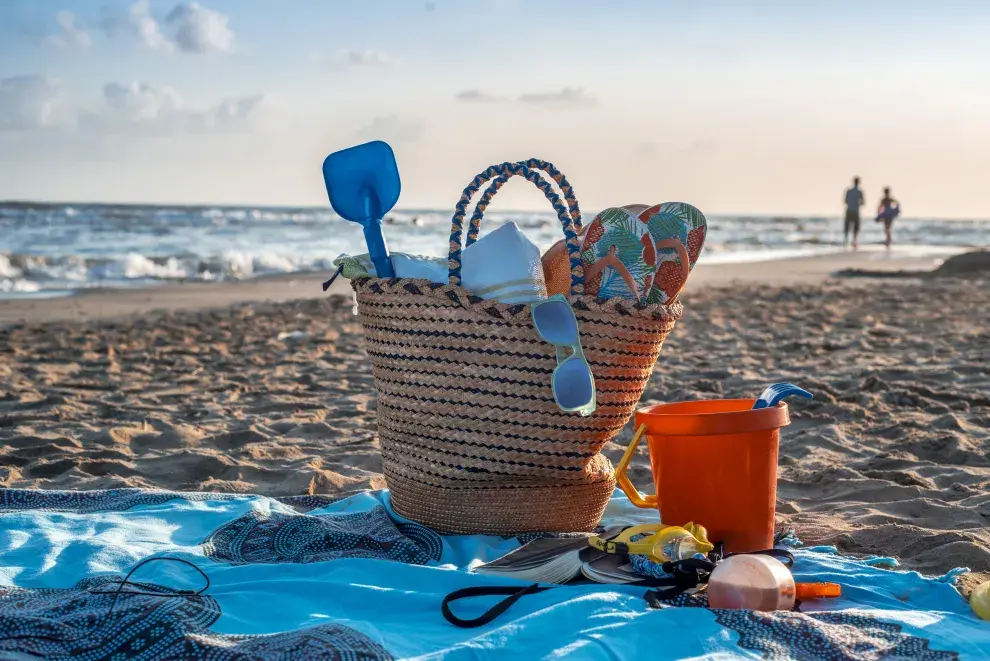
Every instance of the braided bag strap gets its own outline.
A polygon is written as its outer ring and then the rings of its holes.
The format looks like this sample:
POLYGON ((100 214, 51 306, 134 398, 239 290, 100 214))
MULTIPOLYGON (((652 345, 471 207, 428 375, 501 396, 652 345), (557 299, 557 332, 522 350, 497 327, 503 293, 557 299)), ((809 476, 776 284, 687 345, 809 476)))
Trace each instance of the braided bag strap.
MULTIPOLYGON (((565 176, 553 164, 541 159, 532 158, 522 163, 528 168, 542 170, 550 176, 560 189, 568 208, 571 217, 577 230, 582 229, 582 216, 574 190, 565 176)), ((471 246, 478 238, 481 220, 493 197, 512 175, 504 174, 494 179, 477 203, 474 213, 471 218, 466 242, 466 246, 471 246)))
MULTIPOLYGON (((488 203, 503 183, 513 176, 522 176, 538 187, 548 199, 556 212, 562 227, 568 252, 571 271, 571 295, 581 296, 584 291, 584 270, 580 255, 580 242, 577 233, 580 227, 580 213, 575 199, 572 205, 569 200, 573 197, 573 191, 568 183, 565 195, 568 200, 570 210, 561 203, 561 199, 550 183, 538 174, 538 170, 531 169, 526 162, 505 162, 501 164, 491 166, 477 175, 463 191, 452 218, 448 257, 449 275, 449 283, 453 285, 461 285, 461 269, 462 243, 465 215, 471 200, 484 184, 495 179, 504 179, 500 184, 493 183, 491 194, 486 191, 488 203), (575 225, 575 214, 579 220, 575 225)), ((560 172, 547 162, 548 172, 560 172)), ((480 221, 484 211, 483 207, 477 223, 480 230, 480 221)), ((566 182, 561 173, 560 178, 566 182)))

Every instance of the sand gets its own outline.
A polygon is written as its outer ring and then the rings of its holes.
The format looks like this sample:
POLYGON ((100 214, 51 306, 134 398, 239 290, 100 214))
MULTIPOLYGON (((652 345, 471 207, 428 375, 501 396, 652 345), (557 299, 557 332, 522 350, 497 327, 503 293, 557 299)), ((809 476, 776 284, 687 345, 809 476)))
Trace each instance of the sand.
MULTIPOLYGON (((791 379, 817 394, 813 402, 793 402, 793 423, 781 436, 777 524, 793 527, 806 543, 834 544, 846 552, 897 556, 906 567, 937 574, 961 565, 986 573, 990 558, 990 281, 967 277, 828 278, 829 273, 849 269, 910 273, 933 267, 930 259, 884 259, 864 253, 754 265, 698 267, 683 297, 687 313, 668 340, 643 402, 756 395, 769 382, 791 379)), ((228 285, 187 285, 137 292, 91 294, 66 300, 0 302, 0 486, 87 489, 130 486, 290 495, 383 487, 375 418, 376 397, 349 295, 322 296, 319 274, 228 285)), ((640 454, 630 475, 644 487, 649 481, 646 454, 640 454)), ((616 462, 632 434, 629 428, 605 452, 616 462)), ((976 574, 963 584, 969 587, 988 574, 976 574)))

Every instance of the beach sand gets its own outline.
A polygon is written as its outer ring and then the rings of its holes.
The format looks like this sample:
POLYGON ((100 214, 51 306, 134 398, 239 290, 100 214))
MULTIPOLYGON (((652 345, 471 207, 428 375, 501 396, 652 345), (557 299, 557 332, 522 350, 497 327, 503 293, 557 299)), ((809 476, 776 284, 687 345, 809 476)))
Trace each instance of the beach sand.
MULTIPOLYGON (((295 275, 252 282, 90 294, 69 299, 0 302, 0 486, 87 490, 129 486, 289 495, 384 487, 376 430, 374 390, 346 283, 336 283, 330 298, 320 292, 321 274, 295 275)), ((905 566, 934 575, 962 565, 984 573, 990 567, 990 292, 987 280, 932 278, 828 278, 839 269, 906 271, 932 268, 931 259, 884 259, 866 252, 760 264, 698 267, 682 297, 687 311, 666 344, 643 402, 756 395, 769 382, 791 380, 816 393, 815 401, 792 401, 794 423, 781 434, 777 524, 792 527, 806 544, 834 544, 844 552, 897 556, 905 566)), ((630 475, 644 489, 649 482, 648 460, 641 452, 630 475)), ((633 431, 629 427, 605 452, 616 462, 633 431)), ((990 574, 966 577, 964 589, 990 574)))

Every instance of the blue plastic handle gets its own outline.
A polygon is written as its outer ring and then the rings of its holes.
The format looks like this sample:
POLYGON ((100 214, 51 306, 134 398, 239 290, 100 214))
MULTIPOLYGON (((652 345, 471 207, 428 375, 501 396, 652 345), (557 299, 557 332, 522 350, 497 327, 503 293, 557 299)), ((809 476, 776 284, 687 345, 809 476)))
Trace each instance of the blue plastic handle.
POLYGON ((776 406, 779 402, 788 397, 793 396, 799 396, 808 399, 813 399, 812 393, 790 383, 776 383, 768 387, 755 402, 753 406, 754 410, 776 406))

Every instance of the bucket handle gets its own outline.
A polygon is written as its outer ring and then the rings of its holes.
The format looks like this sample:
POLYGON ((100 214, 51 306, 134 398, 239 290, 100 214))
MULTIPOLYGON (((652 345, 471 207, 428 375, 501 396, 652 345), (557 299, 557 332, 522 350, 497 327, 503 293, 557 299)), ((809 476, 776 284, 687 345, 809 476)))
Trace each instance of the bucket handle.
POLYGON ((643 423, 636 431, 614 473, 617 484, 635 506, 642 508, 658 508, 658 498, 657 494, 649 495, 644 495, 634 486, 626 474, 628 466, 642 438, 647 430, 647 426, 643 423))

